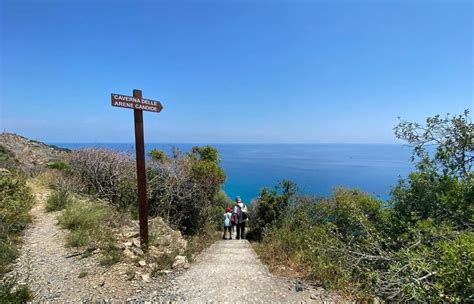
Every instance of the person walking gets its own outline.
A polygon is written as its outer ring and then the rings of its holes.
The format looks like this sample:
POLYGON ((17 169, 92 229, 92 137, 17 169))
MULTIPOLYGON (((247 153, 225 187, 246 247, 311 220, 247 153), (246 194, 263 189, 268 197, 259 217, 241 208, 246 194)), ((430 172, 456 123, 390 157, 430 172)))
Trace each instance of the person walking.
POLYGON ((231 224, 231 219, 233 215, 231 211, 232 209, 228 207, 229 208, 226 208, 224 216, 224 230, 223 239, 227 240, 226 235, 227 230, 229 234, 229 238, 231 241, 232 237, 231 224))
POLYGON ((245 228, 248 218, 247 211, 248 213, 247 207, 241 200, 241 199, 238 195, 235 199, 236 203, 234 207, 234 213, 237 232, 236 239, 244 239, 245 237, 245 228))

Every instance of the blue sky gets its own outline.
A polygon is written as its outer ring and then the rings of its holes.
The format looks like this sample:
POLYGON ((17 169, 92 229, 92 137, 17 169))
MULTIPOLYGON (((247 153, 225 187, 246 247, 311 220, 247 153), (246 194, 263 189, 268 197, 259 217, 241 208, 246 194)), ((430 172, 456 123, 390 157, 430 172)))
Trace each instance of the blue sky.
POLYGON ((165 108, 161 114, 145 113, 145 140, 150 142, 237 143, 395 143, 392 129, 399 117, 418 121, 438 113, 459 113, 465 108, 473 108, 473 1, 226 1, 169 1, 45 1, 1 0, 1 129, 49 142, 133 142, 133 111, 110 106, 110 93, 131 94, 133 88, 143 89, 143 97, 161 100, 165 108))

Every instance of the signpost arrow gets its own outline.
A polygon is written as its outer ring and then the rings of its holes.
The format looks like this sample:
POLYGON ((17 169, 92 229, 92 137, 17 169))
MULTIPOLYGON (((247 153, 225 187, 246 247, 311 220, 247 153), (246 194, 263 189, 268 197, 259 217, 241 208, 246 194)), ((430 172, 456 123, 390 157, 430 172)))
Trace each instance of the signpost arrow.
MULTIPOLYGON (((127 108, 142 110, 156 112, 160 112, 163 108, 160 102, 158 101, 136 97, 137 96, 130 96, 111 93, 111 100, 112 106, 127 108)), ((138 89, 133 91, 139 91, 138 89)))
POLYGON ((133 89, 133 96, 129 96, 111 93, 111 98, 112 106, 134 109, 134 115, 135 138, 136 156, 137 179, 138 187, 138 201, 139 213, 140 241, 141 247, 146 250, 148 246, 148 208, 146 184, 145 153, 144 144, 143 117, 143 111, 161 112, 163 108, 159 101, 151 100, 142 98, 142 90, 133 89))

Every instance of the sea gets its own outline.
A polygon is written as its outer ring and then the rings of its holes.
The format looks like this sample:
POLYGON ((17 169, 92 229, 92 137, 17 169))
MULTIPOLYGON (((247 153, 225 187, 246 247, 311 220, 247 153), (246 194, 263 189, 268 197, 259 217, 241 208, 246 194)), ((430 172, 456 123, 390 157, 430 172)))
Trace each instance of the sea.
MULTIPOLYGON (((273 188, 279 181, 287 179, 297 183, 300 193, 321 196, 329 196, 334 188, 340 186, 356 188, 385 200, 389 200, 392 188, 396 185, 399 178, 405 178, 415 168, 410 161, 411 148, 404 145, 390 144, 212 144, 218 150, 221 160, 221 164, 226 173, 227 177, 223 190, 232 198, 239 196, 246 202, 250 203, 254 199, 258 197, 260 190, 264 187, 273 188)), ((77 149, 87 147, 104 147, 120 151, 134 153, 134 143, 53 143, 58 146, 71 149, 77 149)), ((192 147, 201 144, 177 144, 149 143, 144 146, 147 152, 155 148, 170 153, 174 146, 185 152, 190 151, 192 147)))

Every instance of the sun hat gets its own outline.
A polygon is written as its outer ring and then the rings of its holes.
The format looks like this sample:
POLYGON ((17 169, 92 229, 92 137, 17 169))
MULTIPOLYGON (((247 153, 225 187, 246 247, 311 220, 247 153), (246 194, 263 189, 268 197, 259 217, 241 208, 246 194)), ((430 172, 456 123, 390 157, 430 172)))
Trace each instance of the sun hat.
POLYGON ((242 197, 238 196, 234 199, 237 201, 241 201, 241 198, 242 197))
POLYGON ((232 209, 228 207, 224 210, 227 212, 230 212, 231 210, 232 209))

